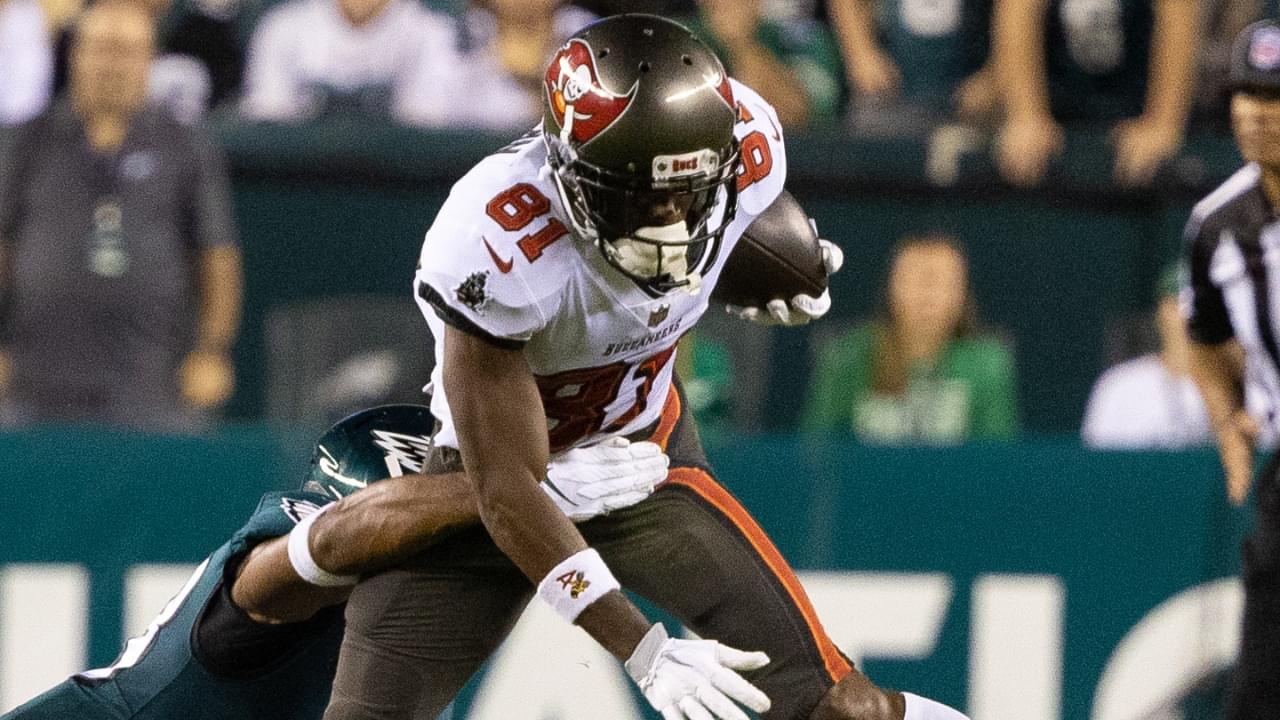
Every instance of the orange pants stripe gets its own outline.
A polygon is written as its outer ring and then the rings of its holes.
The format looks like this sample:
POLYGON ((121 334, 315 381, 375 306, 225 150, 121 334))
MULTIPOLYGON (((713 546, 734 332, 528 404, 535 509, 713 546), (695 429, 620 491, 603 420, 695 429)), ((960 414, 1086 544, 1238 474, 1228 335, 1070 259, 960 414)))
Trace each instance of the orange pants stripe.
POLYGON ((744 507, 705 471, 691 467, 674 467, 669 473, 666 483, 687 488, 695 493, 729 520, 746 539, 789 595, 802 616, 832 681, 837 682, 851 672, 852 666, 826 634, 809 599, 798 578, 772 542, 744 507))

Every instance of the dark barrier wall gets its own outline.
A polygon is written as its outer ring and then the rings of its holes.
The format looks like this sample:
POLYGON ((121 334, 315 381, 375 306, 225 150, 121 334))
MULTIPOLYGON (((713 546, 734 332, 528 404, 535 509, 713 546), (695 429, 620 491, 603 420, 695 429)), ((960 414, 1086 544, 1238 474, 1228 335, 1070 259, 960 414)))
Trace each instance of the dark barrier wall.
MULTIPOLYGON (((1157 183, 1155 191, 1121 192, 1109 183, 1110 157, 1102 134, 1072 135, 1064 164, 1054 169, 1044 190, 1018 193, 1000 185, 987 161, 984 138, 949 127, 928 138, 855 141, 842 136, 796 136, 788 139, 788 186, 816 218, 823 233, 844 247, 848 262, 834 283, 835 308, 821 329, 790 331, 776 335, 775 355, 796 360, 774 363, 766 427, 788 429, 799 411, 807 379, 810 338, 869 315, 877 303, 887 252, 903 232, 940 229, 958 233, 968 248, 982 320, 1015 342, 1026 425, 1034 431, 1071 432, 1078 426, 1089 387, 1104 363, 1106 329, 1113 321, 1152 306, 1153 287, 1162 265, 1172 257, 1192 201, 1232 171, 1236 159, 1228 139, 1199 137, 1157 183)), ((511 138, 457 133, 428 134, 347 121, 290 127, 220 124, 219 132, 231 156, 248 273, 245 324, 237 354, 242 384, 231 410, 234 416, 258 417, 264 406, 263 316, 270 308, 293 300, 350 292, 387 294, 411 303, 409 288, 420 240, 452 183, 476 161, 511 138)))
MULTIPOLYGON (((832 637, 880 681, 937 697, 982 717, 1018 717, 1024 720, 1123 720, 1168 702, 1230 658, 1238 619, 1239 589, 1233 581, 1217 581, 1233 574, 1245 513, 1225 506, 1213 454, 1104 454, 1056 441, 932 450, 874 449, 850 445, 815 448, 790 438, 743 438, 722 446, 713 459, 725 484, 740 497, 803 574, 832 637)), ((8 572, 27 562, 83 567, 87 602, 87 660, 96 667, 109 663, 119 648, 129 571, 149 563, 195 563, 241 524, 263 490, 291 486, 301 476, 303 438, 244 428, 209 440, 140 437, 106 432, 47 432, 0 436, 7 496, 0 517, 0 583, 11 588, 8 572)), ((484 678, 479 691, 461 704, 458 717, 580 717, 571 712, 538 714, 528 709, 545 699, 521 689, 522 712, 493 715, 504 701, 503 687, 537 671, 541 663, 507 663, 484 678), (489 714, 466 715, 471 705, 490 707, 489 714)), ((572 681, 596 687, 614 676, 614 664, 594 657, 592 675, 572 681)), ((40 668, 0 666, 0 692, 13 680, 40 668)), ((8 617, 16 595, 0 592, 0 618, 8 617)), ((641 717, 630 706, 589 717, 641 717)), ((568 640, 567 631, 552 619, 544 632, 568 640)), ((14 627, 0 632, 0 659, 12 638, 14 627)), ((578 656, 566 649, 565 662, 577 668, 578 656)), ((49 618, 55 626, 85 618, 49 618)))

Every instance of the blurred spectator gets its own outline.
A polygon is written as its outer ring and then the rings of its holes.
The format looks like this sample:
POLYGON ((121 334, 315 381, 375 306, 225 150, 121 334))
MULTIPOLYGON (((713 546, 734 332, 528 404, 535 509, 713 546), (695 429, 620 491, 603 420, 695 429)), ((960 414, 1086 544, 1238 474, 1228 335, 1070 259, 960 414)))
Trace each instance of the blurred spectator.
POLYGON ((762 15, 761 0, 698 0, 699 13, 698 22, 705 31, 702 35, 717 50, 729 73, 735 78, 756 90, 773 105, 783 126, 787 128, 803 127, 815 116, 832 115, 837 110, 836 75, 834 66, 839 61, 821 29, 813 23, 784 25, 770 21, 762 15))
POLYGON ((324 113, 347 112, 362 116, 379 115, 407 124, 430 126, 444 124, 453 104, 469 102, 455 81, 463 69, 455 52, 453 22, 428 10, 417 0, 290 0, 265 14, 253 35, 247 61, 242 111, 249 119, 267 121, 301 121, 324 113))
POLYGON ((58 100, 45 114, 19 127, 0 168, 0 306, 0 385, 5 385, 3 412, 7 425, 57 421, 88 421, 172 431, 199 427, 209 411, 225 401, 233 389, 233 370, 229 355, 239 316, 241 276, 227 179, 221 157, 203 132, 145 103, 147 73, 155 42, 150 16, 138 4, 124 0, 104 0, 84 13, 77 25, 71 52, 70 97, 58 100))
MULTIPOLYGON (((1123 362, 1106 370, 1096 381, 1087 406, 1081 434, 1085 443, 1091 447, 1107 449, 1170 449, 1211 445, 1213 441, 1205 407, 1190 373, 1189 337, 1179 308, 1176 270, 1169 270, 1161 277, 1155 319, 1160 342, 1158 351, 1123 362)), ((1261 419, 1265 415, 1265 394, 1250 386, 1245 396, 1252 415, 1261 419)))
POLYGON ((1206 123, 1214 131, 1230 133, 1229 112, 1231 89, 1228 76, 1230 52, 1234 39, 1250 24, 1261 19, 1280 16, 1280 0, 1205 0, 1200 67, 1195 120, 1206 123))
POLYGON ((880 319, 857 328, 822 350, 815 370, 803 423, 805 431, 851 431, 864 441, 880 443, 952 443, 972 439, 1011 438, 1018 432, 1012 352, 998 340, 977 334, 965 258, 956 240, 937 234, 904 238, 893 256, 880 319))
POLYGON ((574 4, 583 8, 600 17, 625 13, 646 13, 674 17, 688 16, 696 12, 696 0, 575 0, 574 4))
POLYGON ((1161 162, 1175 154, 1180 147, 1193 97, 1200 24, 1200 5, 1194 0, 999 0, 993 25, 997 72, 1006 95, 1007 117, 996 149, 997 163, 1006 180, 1024 186, 1037 184, 1064 143, 1061 123, 1084 121, 1114 123, 1111 134, 1115 158, 1114 179, 1123 185, 1149 184, 1161 162))
POLYGON ((238 96, 244 67, 244 57, 241 26, 246 22, 245 11, 246 0, 176 0, 159 25, 161 53, 153 66, 150 94, 152 99, 164 99, 164 89, 174 85, 165 83, 166 65, 183 60, 187 63, 198 63, 201 75, 207 79, 209 92, 204 106, 211 107, 238 96))
MULTIPOLYGON (((173 0, 133 0, 146 10, 157 33, 163 32, 150 66, 147 89, 148 101, 165 107, 182 122, 193 123, 202 119, 208 108, 227 97, 238 85, 242 61, 235 29, 237 0, 199 0, 190 4, 183 3, 177 13, 173 12, 173 0)), ((55 93, 60 94, 67 90, 73 30, 68 24, 61 29, 56 39, 54 85, 55 93)))
POLYGON ((53 60, 45 17, 37 0, 0 0, 0 125, 9 125, 23 122, 39 114, 47 105, 51 92, 53 60))
POLYGON ((996 112, 999 98, 993 67, 988 67, 991 0, 889 0, 878 18, 875 0, 828 0, 828 13, 843 49, 846 74, 853 94, 856 115, 874 114, 896 104, 904 111, 891 113, 896 116, 915 116, 932 124, 955 113, 965 120, 982 120, 996 112))
POLYGON ((412 91, 423 95, 422 103, 445 103, 449 124, 498 129, 527 129, 538 123, 544 103, 543 81, 548 59, 563 40, 597 18, 585 10, 563 5, 562 0, 474 0, 462 15, 458 66, 450 69, 460 86, 465 88, 466 102, 443 100, 437 87, 423 84, 412 91))

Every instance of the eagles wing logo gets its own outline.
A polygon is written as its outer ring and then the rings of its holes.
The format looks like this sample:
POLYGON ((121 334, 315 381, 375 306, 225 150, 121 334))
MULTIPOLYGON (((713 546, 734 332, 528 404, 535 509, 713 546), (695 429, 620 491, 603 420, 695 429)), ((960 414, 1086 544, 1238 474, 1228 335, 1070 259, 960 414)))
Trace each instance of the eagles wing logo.
POLYGON ((430 437, 408 435, 382 430, 373 430, 374 442, 385 454, 385 462, 390 477, 400 477, 407 473, 422 473, 432 448, 432 442, 430 437))
POLYGON ((312 502, 285 497, 281 499, 280 507, 286 516, 296 524, 301 522, 303 519, 319 510, 320 506, 312 502))
POLYGON ((555 56, 549 66, 545 78, 546 89, 554 117, 561 127, 561 139, 566 142, 571 138, 582 144, 589 142, 616 121, 629 107, 634 97, 638 83, 634 83, 625 95, 618 95, 604 88, 598 75, 593 51, 583 39, 572 39, 555 56))

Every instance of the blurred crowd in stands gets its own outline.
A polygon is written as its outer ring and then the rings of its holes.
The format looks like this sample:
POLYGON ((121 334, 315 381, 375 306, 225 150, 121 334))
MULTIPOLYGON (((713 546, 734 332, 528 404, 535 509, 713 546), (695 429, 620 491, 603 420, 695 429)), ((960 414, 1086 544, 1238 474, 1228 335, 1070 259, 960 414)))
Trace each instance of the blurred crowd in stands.
MULTIPOLYGON (((12 126, 0 166, 0 425, 87 420, 160 430, 200 429, 234 391, 233 348, 241 300, 241 262, 225 163, 201 122, 208 113, 234 114, 249 122, 302 123, 329 116, 380 117, 408 126, 522 132, 538 122, 544 62, 564 37, 598 16, 627 11, 653 12, 684 20, 718 50, 732 73, 772 102, 789 131, 817 130, 883 137, 952 124, 991 136, 996 168, 1013 187, 1052 182, 1052 161, 1064 148, 1064 127, 1106 128, 1112 145, 1117 186, 1147 186, 1181 145, 1189 126, 1224 132, 1228 124, 1224 79, 1229 42, 1246 23, 1277 12, 1271 0, 391 0, 0 0, 0 125, 12 126)), ((806 431, 852 434, 870 443, 943 443, 1017 437, 1020 428, 1012 342, 978 320, 963 246, 943 230, 902 237, 891 260, 877 317, 823 337, 801 423, 806 431)), ((1107 371, 1090 399, 1082 435, 1099 447, 1171 447, 1209 443, 1205 414, 1186 375, 1185 339, 1167 282, 1156 302, 1160 350, 1107 371)), ((712 435, 732 428, 733 352, 712 334, 688 337, 680 368, 690 400, 712 435)))

